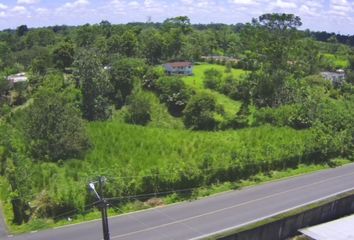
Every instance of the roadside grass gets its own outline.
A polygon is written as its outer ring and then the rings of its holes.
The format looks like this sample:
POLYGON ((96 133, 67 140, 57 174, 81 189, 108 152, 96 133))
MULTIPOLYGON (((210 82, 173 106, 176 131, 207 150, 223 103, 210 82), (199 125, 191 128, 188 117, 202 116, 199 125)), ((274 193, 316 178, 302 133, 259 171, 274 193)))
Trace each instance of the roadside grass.
MULTIPOLYGON (((160 198, 155 198, 159 205, 151 205, 151 200, 145 201, 134 200, 123 204, 110 204, 108 211, 109 218, 133 212, 144 210, 151 208, 180 203, 187 201, 191 201, 231 191, 262 184, 273 181, 277 181, 310 173, 331 168, 330 166, 341 166, 352 162, 346 159, 333 159, 331 164, 316 164, 306 165, 302 164, 294 169, 287 169, 283 171, 272 171, 268 174, 259 174, 252 176, 249 180, 245 180, 234 182, 226 182, 218 184, 214 184, 208 187, 201 187, 195 189, 189 193, 173 193, 160 198)), ((78 224, 90 221, 99 221, 101 216, 100 212, 96 207, 84 213, 70 216, 70 220, 66 219, 62 219, 59 221, 55 221, 51 219, 34 219, 27 223, 19 226, 11 223, 12 212, 10 206, 6 204, 4 210, 10 234, 19 234, 48 229, 69 226, 73 224, 78 224)), ((266 219, 264 223, 268 222, 266 219)))

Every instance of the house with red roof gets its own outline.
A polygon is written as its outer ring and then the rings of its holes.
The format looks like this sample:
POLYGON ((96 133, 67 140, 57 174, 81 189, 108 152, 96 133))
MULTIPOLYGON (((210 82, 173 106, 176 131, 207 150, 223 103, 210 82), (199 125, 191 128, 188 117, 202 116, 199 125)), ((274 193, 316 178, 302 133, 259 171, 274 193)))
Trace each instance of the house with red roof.
POLYGON ((190 62, 171 62, 163 65, 167 74, 170 75, 193 75, 193 64, 190 62))

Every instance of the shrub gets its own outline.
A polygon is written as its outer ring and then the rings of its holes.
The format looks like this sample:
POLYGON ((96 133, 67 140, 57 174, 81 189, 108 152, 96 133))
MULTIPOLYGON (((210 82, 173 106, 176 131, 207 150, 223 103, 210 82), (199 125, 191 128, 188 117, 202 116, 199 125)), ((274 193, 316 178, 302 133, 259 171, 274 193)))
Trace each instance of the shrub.
POLYGON ((89 147, 89 143, 79 111, 62 96, 55 92, 47 90, 41 90, 36 96, 32 105, 25 110, 24 123, 24 130, 30 151, 32 155, 35 159, 39 159, 53 161, 78 157, 82 155, 89 147))
POLYGON ((217 110, 216 99, 211 95, 205 93, 201 93, 192 97, 190 101, 187 105, 184 111, 184 122, 186 127, 195 130, 214 130, 217 128, 218 122, 216 119, 217 114, 217 110))
POLYGON ((217 90, 220 88, 222 81, 222 73, 216 69, 214 68, 210 68, 212 69, 207 69, 204 73, 204 85, 205 87, 213 90, 217 90))
POLYGON ((280 107, 276 108, 262 108, 255 112, 254 116, 255 120, 255 125, 259 126, 268 123, 277 126, 289 126, 298 129, 308 128, 311 126, 312 122, 308 115, 308 109, 303 106, 296 104, 291 105, 284 105, 280 107))
POLYGON ((184 109, 191 95, 191 91, 187 87, 183 81, 178 77, 162 77, 157 80, 156 85, 160 100, 166 104, 168 108, 170 113, 174 116, 181 116, 182 112, 184 109))
POLYGON ((126 98, 132 93, 136 79, 142 79, 145 74, 147 70, 147 67, 144 61, 140 59, 130 58, 122 58, 113 62, 112 66, 109 71, 109 75, 110 81, 114 89, 114 91, 110 99, 113 100, 117 108, 122 107, 126 102, 126 98))
POLYGON ((146 125, 151 119, 151 105, 149 97, 141 92, 139 93, 133 94, 132 96, 128 97, 128 102, 127 111, 124 117, 125 122, 140 125, 146 125))
POLYGON ((156 90, 156 81, 157 81, 159 77, 163 76, 163 70, 152 68, 148 68, 148 69, 144 75, 142 79, 142 86, 147 89, 156 90))

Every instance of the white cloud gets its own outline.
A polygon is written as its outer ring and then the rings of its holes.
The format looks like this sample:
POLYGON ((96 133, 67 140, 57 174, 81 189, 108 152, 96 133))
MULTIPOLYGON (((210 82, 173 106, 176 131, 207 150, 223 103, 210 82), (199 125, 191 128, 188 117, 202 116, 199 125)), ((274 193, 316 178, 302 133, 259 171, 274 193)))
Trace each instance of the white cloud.
POLYGON ((3 11, 1 11, 0 14, 0 18, 5 18, 7 16, 5 12, 3 11))
POLYGON ((8 8, 8 6, 4 4, 0 3, 0 10, 4 10, 8 8))
POLYGON ((131 1, 133 2, 129 2, 128 5, 130 7, 135 8, 139 8, 140 6, 139 2, 135 1, 131 1))
POLYGON ((181 0, 182 4, 191 5, 194 3, 194 0, 181 0))
POLYGON ((328 14, 333 15, 339 17, 348 17, 349 19, 349 20, 353 18, 353 12, 354 14, 353 5, 346 0, 332 0, 330 3, 328 14))
POLYGON ((316 8, 323 8, 323 1, 304 1, 304 4, 309 7, 316 8))
POLYGON ((87 0, 79 0, 72 2, 68 2, 63 5, 63 8, 70 8, 74 9, 84 7, 90 4, 91 3, 87 0))
POLYGON ((258 4, 258 2, 254 0, 229 0, 230 3, 241 5, 253 5, 258 4))
POLYGON ((102 8, 103 10, 103 11, 107 12, 111 12, 112 10, 114 11, 122 14, 125 13, 125 3, 121 0, 113 0, 111 1, 110 1, 108 5, 107 5, 102 8))
POLYGON ((22 6, 16 6, 12 8, 11 11, 12 13, 17 14, 24 14, 28 13, 28 9, 27 11, 26 7, 22 6))
POLYGON ((28 5, 32 4, 36 4, 40 2, 40 0, 17 0, 17 4, 30 4, 28 5))
POLYGON ((165 4, 157 0, 144 0, 143 4, 148 13, 165 13, 167 9, 165 4))
POLYGON ((300 15, 305 16, 313 17, 318 16, 320 16, 320 11, 319 13, 318 9, 311 7, 307 5, 304 4, 300 6, 299 11, 300 15))
POLYGON ((49 9, 45 8, 36 8, 35 11, 38 15, 46 15, 50 13, 49 9))
POLYGON ((297 8, 297 4, 293 1, 294 2, 287 1, 277 0, 276 2, 272 4, 274 7, 284 9, 293 9, 297 8))

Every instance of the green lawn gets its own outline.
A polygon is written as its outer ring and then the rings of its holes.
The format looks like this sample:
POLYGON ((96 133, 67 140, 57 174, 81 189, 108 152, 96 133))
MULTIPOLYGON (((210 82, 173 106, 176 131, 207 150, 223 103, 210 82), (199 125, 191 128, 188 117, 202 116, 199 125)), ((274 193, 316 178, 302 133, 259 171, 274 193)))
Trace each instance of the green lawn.
MULTIPOLYGON (((225 76, 230 73, 225 73, 226 67, 224 66, 213 64, 205 64, 207 63, 199 65, 195 65, 193 71, 194 75, 192 76, 184 77, 183 79, 187 85, 193 88, 197 92, 203 91, 208 93, 214 96, 217 100, 218 104, 223 106, 226 114, 230 116, 234 116, 240 109, 242 102, 233 100, 226 96, 218 92, 209 89, 205 89, 203 84, 204 72, 208 69, 214 68, 222 72, 224 77, 225 76)), ((239 69, 232 69, 231 74, 237 79, 240 79, 248 73, 246 71, 239 69)))
MULTIPOLYGON (((199 89, 203 89, 204 87, 203 82, 204 72, 208 69, 214 68, 222 72, 225 77, 229 73, 225 73, 226 67, 224 66, 219 65, 215 64, 210 64, 202 63, 204 64, 196 65, 194 66, 193 71, 194 75, 192 76, 185 77, 183 78, 186 84, 194 88, 199 89)), ((232 69, 231 73, 235 78, 239 78, 245 75, 247 72, 243 70, 239 69, 232 69)))

